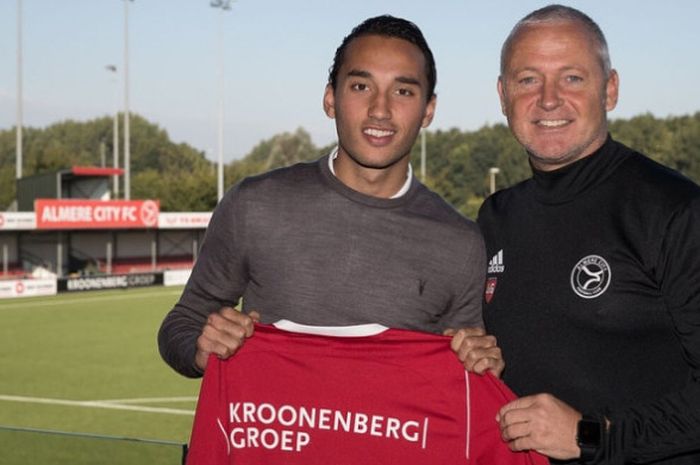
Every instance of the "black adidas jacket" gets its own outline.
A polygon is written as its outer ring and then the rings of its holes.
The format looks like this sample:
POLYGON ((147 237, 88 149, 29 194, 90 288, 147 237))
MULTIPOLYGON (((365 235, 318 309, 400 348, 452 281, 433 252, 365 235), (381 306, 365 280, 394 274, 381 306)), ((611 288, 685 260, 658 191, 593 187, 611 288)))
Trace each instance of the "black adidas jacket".
POLYGON ((490 196, 480 210, 478 220, 485 237, 490 262, 486 288, 484 317, 487 329, 497 337, 507 364, 503 379, 520 395, 549 392, 585 413, 605 413, 612 421, 612 429, 596 462, 610 464, 637 463, 700 464, 700 188, 690 180, 609 138, 596 153, 554 172, 534 172, 533 178, 490 196))

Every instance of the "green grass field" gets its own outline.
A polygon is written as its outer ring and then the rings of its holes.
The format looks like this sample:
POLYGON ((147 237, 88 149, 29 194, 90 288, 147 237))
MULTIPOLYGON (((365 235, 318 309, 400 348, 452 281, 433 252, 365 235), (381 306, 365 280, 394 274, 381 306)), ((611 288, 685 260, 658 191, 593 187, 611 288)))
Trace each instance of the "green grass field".
POLYGON ((182 292, 180 287, 61 294, 54 297, 0 300, 0 456, 0 463, 9 465, 44 464, 180 464, 182 445, 188 441, 200 380, 188 380, 175 373, 162 361, 157 351, 156 336, 161 320, 182 292), (124 438, 117 440, 23 431, 19 429, 36 429, 124 438), (133 440, 135 439, 162 441, 172 445, 133 440))

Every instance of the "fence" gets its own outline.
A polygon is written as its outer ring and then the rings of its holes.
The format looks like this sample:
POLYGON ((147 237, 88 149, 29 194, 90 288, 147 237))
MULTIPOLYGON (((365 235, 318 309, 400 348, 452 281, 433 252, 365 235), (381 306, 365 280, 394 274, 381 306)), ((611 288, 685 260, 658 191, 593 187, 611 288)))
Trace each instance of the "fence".
POLYGON ((8 465, 26 465, 30 464, 47 465, 98 465, 102 464, 117 465, 186 465, 187 445, 172 441, 106 435, 87 433, 49 430, 0 425, 0 463, 8 465))

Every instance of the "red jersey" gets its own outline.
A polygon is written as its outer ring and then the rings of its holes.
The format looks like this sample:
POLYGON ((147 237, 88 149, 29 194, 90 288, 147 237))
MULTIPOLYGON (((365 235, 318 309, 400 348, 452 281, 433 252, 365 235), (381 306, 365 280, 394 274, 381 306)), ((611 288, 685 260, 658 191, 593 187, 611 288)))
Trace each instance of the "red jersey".
POLYGON ((257 324, 253 335, 235 355, 226 360, 210 357, 203 379, 187 459, 187 465, 263 464, 268 465, 356 465, 360 464, 441 465, 545 465, 549 462, 539 454, 510 451, 502 440, 495 417, 500 407, 516 397, 503 383, 489 374, 482 376, 467 373, 451 349, 450 337, 371 325, 341 328, 317 328, 280 322, 275 326, 257 324))

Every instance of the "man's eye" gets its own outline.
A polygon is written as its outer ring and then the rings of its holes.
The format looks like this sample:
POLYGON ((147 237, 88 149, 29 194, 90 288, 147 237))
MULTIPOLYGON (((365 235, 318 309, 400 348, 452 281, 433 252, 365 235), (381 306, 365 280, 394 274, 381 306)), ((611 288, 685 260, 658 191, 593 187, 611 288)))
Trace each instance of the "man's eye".
POLYGON ((570 83, 576 83, 583 82, 583 78, 581 76, 575 75, 569 75, 567 76, 566 77, 566 81, 570 83))
POLYGON ((414 92, 410 89, 404 88, 400 88, 396 91, 398 95, 405 96, 413 96, 414 94, 414 92))
POLYGON ((526 85, 534 84, 536 81, 535 77, 531 76, 527 76, 519 79, 518 82, 519 84, 526 85))
POLYGON ((368 89, 368 87, 366 84, 360 83, 356 83, 351 85, 351 89, 354 90, 359 91, 363 91, 368 89))

